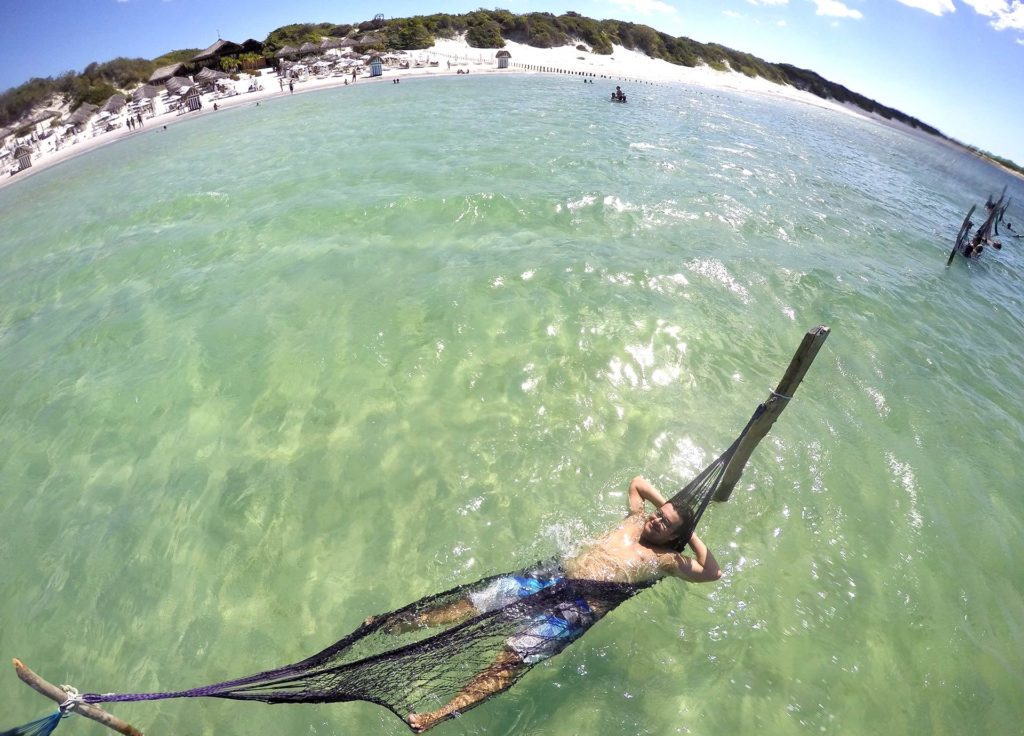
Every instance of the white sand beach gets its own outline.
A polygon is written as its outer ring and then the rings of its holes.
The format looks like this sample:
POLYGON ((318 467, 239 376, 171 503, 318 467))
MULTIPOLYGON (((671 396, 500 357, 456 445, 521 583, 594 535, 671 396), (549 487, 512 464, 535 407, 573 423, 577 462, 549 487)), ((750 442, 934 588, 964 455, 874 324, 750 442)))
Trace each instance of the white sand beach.
MULTIPOLYGON (((144 125, 129 129, 123 117, 111 119, 116 127, 109 131, 96 134, 84 132, 63 141, 57 148, 54 135, 35 144, 30 167, 10 176, 8 169, 17 169, 18 162, 7 159, 0 177, 0 188, 10 185, 58 163, 132 136, 160 131, 171 125, 232 107, 257 104, 265 99, 348 85, 394 83, 396 79, 412 81, 420 77, 465 74, 558 74, 591 75, 597 85, 605 81, 610 89, 617 84, 642 83, 683 83, 711 89, 779 97, 845 114, 860 115, 876 119, 855 107, 823 99, 787 85, 779 85, 760 78, 751 78, 737 72, 720 72, 705 66, 693 68, 675 65, 617 46, 611 55, 591 54, 572 45, 545 50, 509 41, 504 49, 510 53, 508 68, 499 69, 496 58, 499 49, 473 49, 463 40, 440 40, 430 49, 406 52, 410 66, 385 65, 382 76, 370 77, 368 68, 361 69, 354 81, 350 73, 321 77, 313 76, 294 82, 293 89, 272 69, 262 69, 256 76, 242 75, 228 90, 230 96, 202 94, 202 110, 182 113, 157 104, 157 113, 144 117, 144 125)), ((876 118, 881 122, 918 135, 927 135, 908 126, 876 118)))

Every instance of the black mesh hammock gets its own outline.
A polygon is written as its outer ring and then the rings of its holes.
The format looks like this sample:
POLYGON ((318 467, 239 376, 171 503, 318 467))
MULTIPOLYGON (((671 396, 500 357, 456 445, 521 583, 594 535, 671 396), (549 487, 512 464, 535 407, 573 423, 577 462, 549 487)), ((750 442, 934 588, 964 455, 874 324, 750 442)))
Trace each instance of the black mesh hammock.
MULTIPOLYGON (((93 704, 193 697, 210 697, 278 703, 321 703, 363 700, 385 706, 417 732, 466 710, 511 687, 536 663, 559 653, 605 615, 655 581, 628 584, 567 578, 556 564, 545 564, 515 572, 493 576, 422 599, 397 610, 371 619, 344 638, 320 652, 297 663, 234 680, 173 692, 122 694, 83 694, 50 685, 16 661, 20 678, 62 704, 57 712, 0 736, 47 736, 68 713, 79 712, 127 735, 140 732, 93 704)), ((821 325, 808 332, 782 381, 766 402, 760 404, 743 431, 727 450, 669 500, 687 522, 682 533, 688 540, 712 498, 726 500, 749 455, 787 403, 829 330, 821 325)))
MULTIPOLYGON (((152 693, 72 695, 56 713, 21 727, 2 732, 0 736, 46 736, 57 726, 62 716, 89 704, 195 697, 212 697, 273 703, 321 703, 363 700, 382 705, 407 722, 410 714, 437 711, 462 693, 471 702, 438 719, 454 716, 509 688, 536 663, 559 653, 601 618, 654 581, 630 584, 565 578, 556 564, 545 564, 503 575, 496 575, 431 596, 384 615, 373 617, 342 639, 317 654, 293 664, 238 679, 181 691, 152 693), (432 612, 461 611, 468 615, 440 625, 421 626, 417 622, 431 621, 432 612), (514 658, 500 656, 507 651, 516 652, 514 658)), ((688 522, 683 538, 689 538, 718 487, 727 467, 743 437, 743 433, 726 451, 669 500, 688 522)), ((748 423, 744 434, 764 408, 763 403, 748 423)))

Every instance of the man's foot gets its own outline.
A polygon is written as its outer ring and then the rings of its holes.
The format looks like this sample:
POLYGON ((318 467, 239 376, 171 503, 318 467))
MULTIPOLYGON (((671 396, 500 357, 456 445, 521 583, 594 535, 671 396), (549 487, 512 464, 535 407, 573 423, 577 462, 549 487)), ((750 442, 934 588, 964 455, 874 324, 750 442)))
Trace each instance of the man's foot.
POLYGON ((432 727, 436 723, 436 719, 431 718, 430 714, 418 714, 414 713, 407 716, 406 720, 412 730, 416 733, 422 733, 432 727))

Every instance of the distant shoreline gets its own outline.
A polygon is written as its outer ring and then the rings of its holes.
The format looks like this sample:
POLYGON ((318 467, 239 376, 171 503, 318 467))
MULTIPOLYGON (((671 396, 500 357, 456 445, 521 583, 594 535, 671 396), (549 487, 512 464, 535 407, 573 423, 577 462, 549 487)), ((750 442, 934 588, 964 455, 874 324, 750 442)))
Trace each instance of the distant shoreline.
POLYGON ((473 49, 465 41, 441 39, 432 48, 410 53, 437 62, 437 66, 386 69, 381 77, 361 77, 353 84, 349 75, 310 79, 295 83, 294 94, 271 69, 254 79, 264 89, 216 99, 210 94, 202 96, 202 110, 182 114, 167 112, 146 118, 142 127, 131 130, 122 128, 90 137, 79 135, 75 142, 55 151, 45 151, 34 156, 31 167, 14 175, 0 176, 0 189, 28 179, 36 173, 103 147, 135 136, 162 130, 168 126, 216 113, 214 102, 222 110, 295 94, 346 86, 384 83, 425 77, 456 76, 460 71, 476 74, 568 74, 593 78, 596 82, 683 83, 715 90, 764 95, 802 103, 844 114, 854 115, 947 145, 979 158, 1011 175, 1024 179, 1020 173, 957 143, 895 121, 883 119, 854 106, 820 98, 808 92, 736 72, 714 70, 709 67, 684 67, 617 46, 611 55, 592 54, 570 46, 545 49, 509 42, 504 49, 511 54, 509 69, 498 69, 494 56, 498 49, 473 49))

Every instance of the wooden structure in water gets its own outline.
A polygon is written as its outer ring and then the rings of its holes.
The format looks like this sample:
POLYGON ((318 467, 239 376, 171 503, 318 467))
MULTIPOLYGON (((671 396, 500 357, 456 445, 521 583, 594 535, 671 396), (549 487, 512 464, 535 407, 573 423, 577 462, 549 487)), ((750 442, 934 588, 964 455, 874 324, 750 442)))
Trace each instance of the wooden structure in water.
POLYGON ((770 395, 758 408, 759 414, 744 434, 736 451, 725 470, 722 480, 714 498, 715 501, 727 501, 740 477, 751 454, 781 414, 792 397, 831 330, 826 326, 820 325, 807 332, 794 355, 786 372, 774 391, 770 395))

